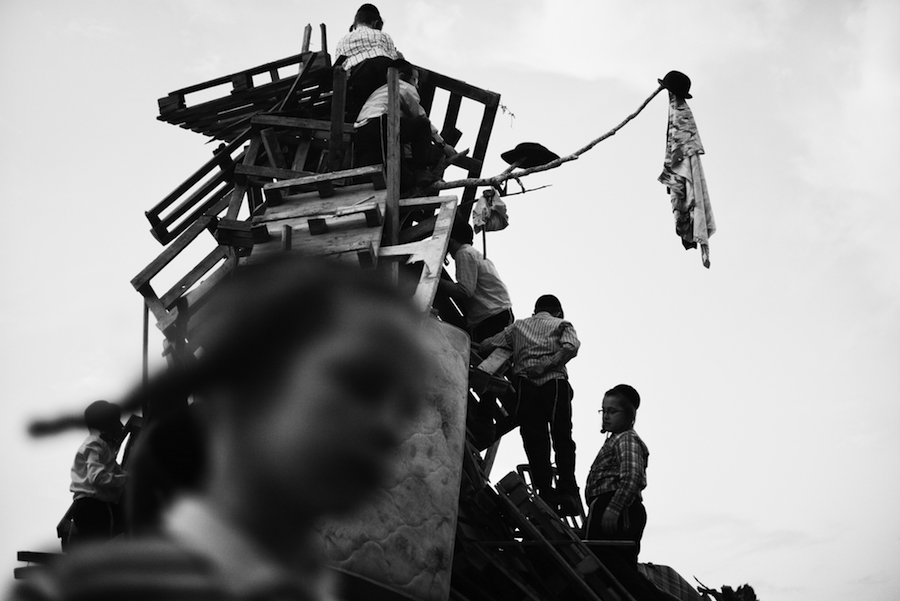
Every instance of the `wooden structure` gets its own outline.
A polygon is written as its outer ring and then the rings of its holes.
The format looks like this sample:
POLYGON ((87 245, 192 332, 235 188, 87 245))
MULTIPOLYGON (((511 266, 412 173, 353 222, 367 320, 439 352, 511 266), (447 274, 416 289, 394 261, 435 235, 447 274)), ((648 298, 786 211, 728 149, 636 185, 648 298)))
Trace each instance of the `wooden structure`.
MULTIPOLYGON (((164 250, 131 280, 165 339, 163 353, 172 364, 191 360, 197 348, 194 342, 203 326, 203 306, 221 280, 238 265, 271 253, 299 251, 355 263, 365 269, 396 265, 410 274, 417 306, 451 324, 465 320, 455 305, 438 294, 450 228, 476 194, 475 188, 465 189, 462 196, 426 196, 399 198, 399 135, 389 127, 386 167, 353 165, 354 130, 345 113, 346 76, 325 51, 309 52, 309 27, 303 53, 170 93, 159 100, 160 120, 189 129, 221 143, 211 158, 146 213, 154 237, 164 250), (200 93, 208 98, 193 102, 200 93)), ((448 598, 464 601, 490 601, 512 599, 629 601, 630 597, 579 538, 578 524, 562 520, 513 472, 494 488, 488 479, 498 439, 517 425, 503 372, 509 356, 499 352, 487 358, 471 357, 468 371, 464 445, 448 598)), ((500 95, 420 67, 419 88, 423 107, 451 145, 461 138, 457 123, 463 101, 480 105, 482 117, 471 154, 456 164, 470 177, 480 176, 500 95), (437 92, 449 96, 443 116, 432 109, 437 92)), ((388 79, 391 103, 389 125, 398 113, 396 71, 390 70, 388 79)), ((379 598, 393 598, 387 588, 379 598)), ((374 583, 360 597, 370 596, 374 583)))

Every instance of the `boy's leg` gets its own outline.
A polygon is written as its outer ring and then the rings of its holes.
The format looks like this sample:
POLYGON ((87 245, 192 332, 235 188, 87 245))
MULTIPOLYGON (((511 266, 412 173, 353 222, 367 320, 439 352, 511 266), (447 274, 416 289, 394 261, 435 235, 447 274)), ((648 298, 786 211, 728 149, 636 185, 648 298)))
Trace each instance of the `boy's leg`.
POLYGON ((533 484, 538 494, 555 510, 558 500, 552 485, 552 470, 550 462, 550 453, 551 449, 549 425, 553 399, 547 392, 553 390, 546 385, 538 386, 524 378, 518 378, 516 385, 520 392, 519 414, 520 422, 520 433, 522 437, 524 449, 528 458, 533 484))
POLYGON ((572 515, 581 514, 581 506, 580 493, 575 476, 576 452, 576 445, 572 437, 572 411, 571 406, 572 390, 567 380, 560 378, 547 384, 553 387, 555 396, 550 425, 557 470, 557 490, 562 501, 566 496, 571 497, 571 501, 566 502, 566 512, 572 515))

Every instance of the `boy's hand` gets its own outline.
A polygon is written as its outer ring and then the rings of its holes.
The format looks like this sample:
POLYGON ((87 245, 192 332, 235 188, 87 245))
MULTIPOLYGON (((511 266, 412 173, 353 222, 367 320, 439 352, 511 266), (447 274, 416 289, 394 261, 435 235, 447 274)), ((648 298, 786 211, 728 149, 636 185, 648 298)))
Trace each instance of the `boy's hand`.
POLYGON ((601 529, 604 534, 612 534, 616 533, 618 529, 617 526, 619 516, 611 512, 608 507, 604 512, 601 521, 601 529))

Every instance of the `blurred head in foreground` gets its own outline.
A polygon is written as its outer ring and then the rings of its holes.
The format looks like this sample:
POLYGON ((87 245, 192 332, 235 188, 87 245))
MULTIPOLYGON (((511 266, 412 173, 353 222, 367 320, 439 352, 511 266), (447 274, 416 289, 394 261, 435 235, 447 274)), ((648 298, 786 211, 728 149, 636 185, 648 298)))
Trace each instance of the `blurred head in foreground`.
POLYGON ((202 487, 222 509, 239 520, 243 512, 274 511, 273 520, 283 522, 285 514, 308 519, 353 509, 381 484, 421 402, 419 380, 425 363, 415 311, 409 301, 376 274, 329 263, 292 258, 288 254, 278 259, 241 268, 213 294, 200 336, 202 351, 196 365, 188 369, 188 381, 199 402, 207 439, 207 465, 202 487))
POLYGON ((12 599, 185 598, 274 598, 271 591, 294 591, 278 598, 318 598, 322 565, 312 543, 315 523, 322 516, 348 512, 367 500, 389 473, 397 449, 408 434, 420 407, 422 371, 427 365, 416 312, 408 299, 376 274, 335 264, 305 260, 286 252, 277 258, 238 268, 216 288, 198 316, 189 342, 199 346, 196 360, 159 375, 152 384, 125 402, 131 406, 142 393, 145 399, 192 394, 204 456, 187 494, 181 485, 181 497, 163 512, 162 537, 151 531, 129 540, 87 547, 15 589, 12 599))

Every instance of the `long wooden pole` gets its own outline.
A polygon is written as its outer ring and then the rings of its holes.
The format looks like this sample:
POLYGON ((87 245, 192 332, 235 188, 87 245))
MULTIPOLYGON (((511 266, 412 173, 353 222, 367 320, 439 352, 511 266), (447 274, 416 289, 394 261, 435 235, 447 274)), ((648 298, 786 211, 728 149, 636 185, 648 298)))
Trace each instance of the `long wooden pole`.
POLYGON ((555 168, 567 162, 575 160, 601 142, 612 136, 625 125, 636 117, 664 87, 660 86, 639 106, 640 107, 612 129, 573 153, 538 166, 515 171, 516 165, 513 165, 497 176, 485 178, 471 178, 446 182, 437 182, 430 188, 438 190, 475 186, 487 186, 498 187, 504 182, 510 179, 517 179, 535 173, 555 168))

